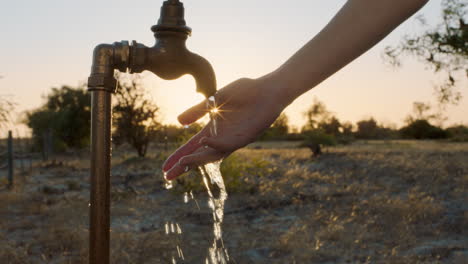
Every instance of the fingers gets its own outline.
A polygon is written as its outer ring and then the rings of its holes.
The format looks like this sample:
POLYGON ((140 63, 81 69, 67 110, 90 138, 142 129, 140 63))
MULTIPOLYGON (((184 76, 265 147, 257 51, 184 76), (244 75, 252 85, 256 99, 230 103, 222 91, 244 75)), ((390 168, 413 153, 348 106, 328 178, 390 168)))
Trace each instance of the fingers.
POLYGON ((221 152, 232 152, 235 148, 232 143, 226 140, 224 140, 218 137, 203 137, 200 139, 200 143, 207 146, 217 150, 221 152))
POLYGON ((195 168, 198 166, 212 162, 217 161, 223 158, 223 154, 213 149, 207 148, 198 152, 182 157, 177 164, 174 165, 166 174, 166 180, 172 180, 176 178, 180 175, 188 171, 193 168, 195 168))
POLYGON ((202 117, 207 113, 206 104, 206 100, 204 100, 204 101, 190 108, 178 116, 178 121, 183 125, 188 125, 196 121, 202 117))
POLYGON ((200 139, 209 135, 209 131, 206 127, 194 136, 185 144, 178 149, 167 159, 163 165, 163 171, 167 171, 171 169, 181 158, 190 154, 191 154, 201 147, 200 139))

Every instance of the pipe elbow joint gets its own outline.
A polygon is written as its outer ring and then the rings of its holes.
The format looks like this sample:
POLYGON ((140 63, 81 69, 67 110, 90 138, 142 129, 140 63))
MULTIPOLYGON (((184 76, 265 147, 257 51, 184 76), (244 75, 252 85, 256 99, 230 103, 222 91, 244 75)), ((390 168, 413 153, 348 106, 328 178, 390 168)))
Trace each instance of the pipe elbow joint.
POLYGON ((99 44, 94 48, 93 55, 93 59, 91 73, 92 75, 97 74, 108 74, 114 70, 113 63, 114 46, 111 44, 99 44))
POLYGON ((88 80, 88 86, 90 90, 104 89, 113 92, 116 86, 116 81, 114 77, 114 70, 126 71, 129 63, 130 52, 128 43, 126 40, 121 42, 116 42, 113 44, 100 44, 95 47, 93 53, 93 60, 91 74, 88 80))

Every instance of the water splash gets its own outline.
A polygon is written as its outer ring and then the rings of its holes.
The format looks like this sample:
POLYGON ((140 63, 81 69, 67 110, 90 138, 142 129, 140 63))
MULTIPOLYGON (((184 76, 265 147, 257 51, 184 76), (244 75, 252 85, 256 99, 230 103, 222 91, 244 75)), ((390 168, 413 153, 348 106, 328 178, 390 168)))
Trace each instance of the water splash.
MULTIPOLYGON (((229 256, 224 246, 222 235, 222 225, 224 214, 224 205, 228 195, 227 194, 223 178, 222 177, 220 169, 221 160, 198 167, 202 175, 204 184, 206 188, 209 197, 208 204, 213 214, 213 243, 208 251, 208 256, 204 262, 208 264, 224 264, 229 262, 229 256)), ((216 115, 218 111, 210 111, 211 124, 210 129, 211 136, 217 136, 217 128, 216 115)), ((216 103, 215 99, 212 95, 207 101, 207 105, 208 109, 218 109, 216 103)))
MULTIPOLYGON (((205 264, 227 264, 229 260, 228 252, 224 245, 222 237, 222 224, 224 216, 224 205, 228 195, 227 194, 223 178, 222 177, 220 169, 221 160, 220 160, 198 167, 198 168, 202 175, 202 178, 208 194, 208 206, 212 212, 213 218, 213 241, 208 251, 208 255, 205 260, 205 264)), ((181 235, 182 231, 178 223, 165 222, 165 231, 166 235, 172 234, 177 235, 181 235)), ((210 117, 211 121, 210 132, 211 136, 217 136, 217 127, 216 116, 219 111, 210 111, 210 117)), ((183 197, 184 203, 188 203, 190 199, 193 200, 200 211, 200 207, 191 190, 189 193, 185 192, 183 197)), ((212 95, 207 101, 208 109, 218 109, 214 98, 212 95)), ((177 258, 183 261, 186 259, 180 246, 176 245, 177 258)), ((169 189, 173 188, 172 181, 166 179, 166 174, 164 174, 165 184, 165 188, 169 189)), ((175 255, 172 255, 172 263, 177 263, 175 255)))
POLYGON ((168 173, 164 172, 164 176, 165 186, 164 184, 165 189, 167 189, 168 190, 173 188, 173 186, 172 181, 167 179, 167 174, 168 173))

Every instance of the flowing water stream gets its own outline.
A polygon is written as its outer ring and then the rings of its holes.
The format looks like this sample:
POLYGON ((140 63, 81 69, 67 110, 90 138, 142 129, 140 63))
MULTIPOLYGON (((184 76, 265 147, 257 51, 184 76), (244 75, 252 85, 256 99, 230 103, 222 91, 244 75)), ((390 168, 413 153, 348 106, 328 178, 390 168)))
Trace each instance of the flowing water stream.
MULTIPOLYGON (((229 261, 229 255, 226 248, 224 246, 222 235, 222 224, 224 216, 224 205, 227 198, 227 194, 223 178, 220 170, 221 160, 220 160, 198 167, 198 168, 202 176, 202 179, 207 191, 208 197, 208 206, 210 209, 213 216, 213 240, 211 245, 208 249, 207 256, 205 260, 205 264, 227 264, 229 261)), ((207 105, 208 109, 212 109, 210 112, 210 132, 211 136, 217 136, 217 130, 216 113, 217 107, 216 102, 213 96, 207 100, 207 105)), ((165 228, 167 234, 173 233, 178 234, 182 232, 179 225, 176 223, 171 223, 167 222, 165 228)), ((184 194, 184 202, 187 203, 189 199, 194 199, 199 210, 200 208, 197 202, 194 198, 192 192, 184 194)), ((184 257, 183 252, 177 244, 177 258, 184 262, 184 257)), ((169 189, 173 187, 171 181, 166 181, 166 188, 169 189)), ((176 257, 172 257, 172 262, 177 264, 176 257)))

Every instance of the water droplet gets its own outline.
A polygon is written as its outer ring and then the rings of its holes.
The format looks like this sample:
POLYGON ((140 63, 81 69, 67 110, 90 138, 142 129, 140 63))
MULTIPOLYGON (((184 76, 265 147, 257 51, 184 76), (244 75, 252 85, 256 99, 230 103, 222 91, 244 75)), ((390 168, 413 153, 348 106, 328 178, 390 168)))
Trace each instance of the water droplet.
POLYGON ((177 249, 179 257, 180 258, 183 260, 185 260, 184 257, 182 249, 178 246, 180 245, 177 245, 177 249))
POLYGON ((173 188, 173 185, 171 180, 167 180, 167 174, 165 171, 164 174, 165 186, 164 186, 166 190, 173 188))
POLYGON ((166 181, 165 184, 165 189, 172 189, 173 187, 172 181, 166 181))

